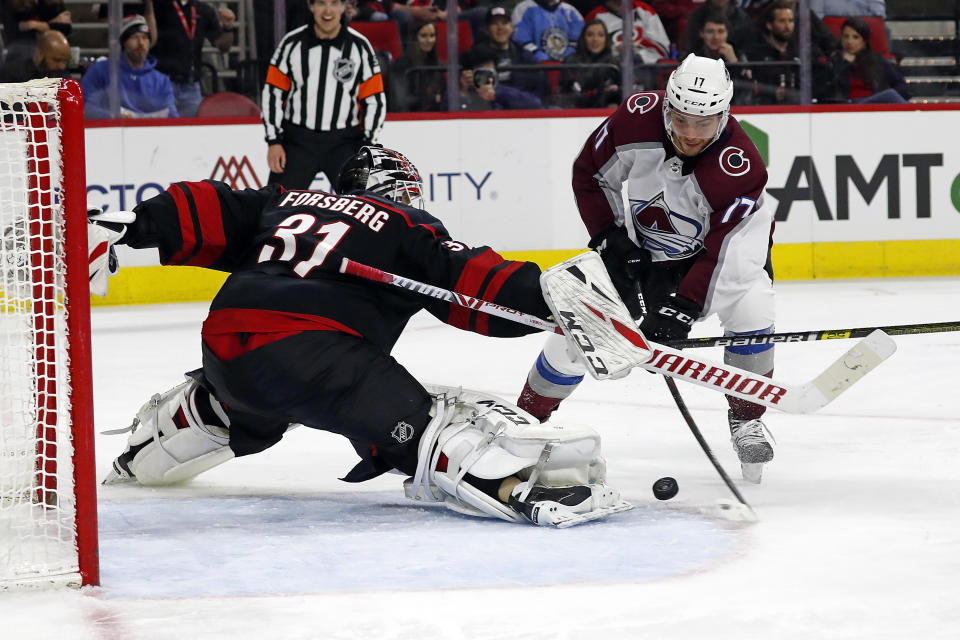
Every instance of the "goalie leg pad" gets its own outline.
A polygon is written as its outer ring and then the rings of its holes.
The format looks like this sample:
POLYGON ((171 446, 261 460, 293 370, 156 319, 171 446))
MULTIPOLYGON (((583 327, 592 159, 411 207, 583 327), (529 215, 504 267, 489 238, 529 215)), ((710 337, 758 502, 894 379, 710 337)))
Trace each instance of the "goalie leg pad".
MULTIPOLYGON (((600 437, 594 430, 584 426, 543 425, 519 408, 489 394, 443 387, 427 387, 436 400, 432 420, 420 444, 420 458, 416 475, 405 483, 406 496, 416 499, 442 502, 451 509, 468 515, 497 518, 514 522, 530 521, 529 514, 480 490, 468 481, 467 474, 483 480, 520 479, 524 499, 533 504, 549 488, 562 487, 608 495, 616 494, 613 502, 619 502, 619 494, 605 486, 606 463, 600 454, 600 437), (533 488, 539 492, 530 499, 533 488)), ((604 501, 591 500, 576 502, 581 512, 591 512, 604 501)), ((557 524, 544 520, 541 524, 557 524)))
POLYGON ((189 379, 163 394, 157 394, 141 407, 135 418, 125 451, 113 462, 113 468, 103 484, 112 484, 135 481, 144 486, 160 486, 183 482, 234 457, 229 445, 229 419, 218 401, 201 388, 195 380, 189 379), (202 420, 197 402, 208 402, 217 420, 202 420))

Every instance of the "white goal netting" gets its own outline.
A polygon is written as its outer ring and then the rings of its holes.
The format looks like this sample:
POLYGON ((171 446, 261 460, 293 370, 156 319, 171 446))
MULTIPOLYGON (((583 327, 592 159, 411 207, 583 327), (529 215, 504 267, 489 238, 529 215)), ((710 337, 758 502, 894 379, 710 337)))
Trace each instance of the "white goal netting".
POLYGON ((60 82, 54 79, 14 85, 0 84, 0 327, 0 588, 54 582, 79 583, 76 511, 73 476, 73 442, 71 434, 68 302, 65 286, 65 245, 62 176, 61 113, 58 97, 60 82))

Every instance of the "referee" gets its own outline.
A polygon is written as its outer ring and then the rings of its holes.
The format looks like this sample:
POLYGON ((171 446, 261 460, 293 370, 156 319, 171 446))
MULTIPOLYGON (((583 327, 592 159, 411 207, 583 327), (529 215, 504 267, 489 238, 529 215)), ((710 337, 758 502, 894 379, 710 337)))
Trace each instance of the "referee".
POLYGON ((345 0, 312 0, 309 4, 314 22, 286 33, 272 56, 261 98, 261 106, 268 147, 269 183, 279 183, 290 189, 308 189, 318 171, 324 171, 332 186, 335 182, 341 165, 365 144, 377 143, 386 113, 386 103, 379 63, 369 42, 364 36, 344 24, 345 0))

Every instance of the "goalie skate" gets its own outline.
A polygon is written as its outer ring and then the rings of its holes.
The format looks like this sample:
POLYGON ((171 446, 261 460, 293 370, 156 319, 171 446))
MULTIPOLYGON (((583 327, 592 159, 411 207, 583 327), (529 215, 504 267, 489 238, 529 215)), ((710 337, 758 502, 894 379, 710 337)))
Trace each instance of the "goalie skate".
POLYGON ((612 514, 632 509, 633 505, 621 499, 618 491, 604 484, 599 484, 559 487, 529 486, 528 482, 517 485, 511 494, 509 504, 534 524, 541 526, 552 526, 556 528, 565 528, 603 518, 612 514))

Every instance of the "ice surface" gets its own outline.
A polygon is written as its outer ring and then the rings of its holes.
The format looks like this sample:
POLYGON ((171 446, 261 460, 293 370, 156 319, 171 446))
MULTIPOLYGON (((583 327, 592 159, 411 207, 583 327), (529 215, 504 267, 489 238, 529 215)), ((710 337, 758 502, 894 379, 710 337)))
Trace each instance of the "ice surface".
MULTIPOLYGON (((898 353, 833 403, 814 415, 766 414, 779 446, 760 486, 737 483, 761 519, 754 525, 735 525, 708 518, 700 510, 729 495, 684 424, 661 379, 638 371, 622 381, 586 381, 555 419, 590 424, 601 430, 611 480, 638 509, 589 525, 558 531, 474 519, 403 500, 399 476, 389 475, 359 486, 337 481, 355 461, 351 447, 333 435, 300 428, 264 454, 233 461, 179 488, 153 489, 120 486, 100 487, 102 588, 0 596, 4 637, 66 639, 304 638, 365 639, 475 638, 484 640, 577 638, 884 639, 960 637, 960 403, 956 366, 960 353, 960 333, 897 337, 898 353), (653 500, 651 484, 666 474, 678 478, 680 495, 665 504, 653 500)), ((144 399, 179 382, 182 372, 198 365, 202 304, 98 309, 93 314, 97 430, 125 426, 144 399)), ((955 320, 960 316, 960 278, 795 282, 778 284, 778 331, 955 320)), ((461 332, 418 315, 393 354, 422 380, 477 388, 514 400, 542 341, 539 336, 497 341, 461 332)), ((725 403, 718 393, 679 384, 701 429, 730 476, 740 476, 725 424, 725 403)), ((811 378, 851 345, 850 340, 778 346, 776 376, 798 382, 811 378)), ((123 446, 123 436, 97 436, 99 477, 123 446)), ((708 321, 694 335, 716 335, 718 327, 708 321)))

